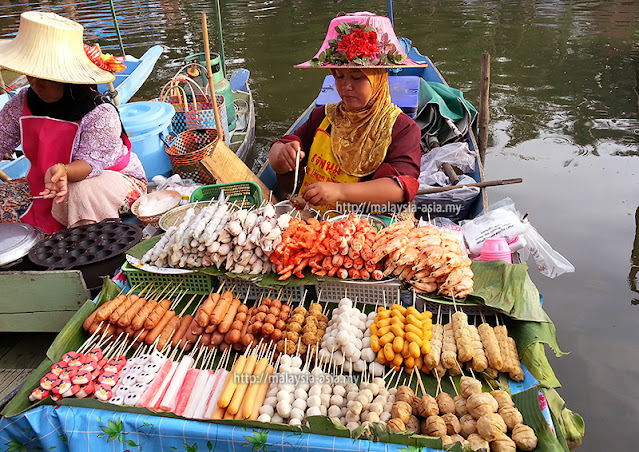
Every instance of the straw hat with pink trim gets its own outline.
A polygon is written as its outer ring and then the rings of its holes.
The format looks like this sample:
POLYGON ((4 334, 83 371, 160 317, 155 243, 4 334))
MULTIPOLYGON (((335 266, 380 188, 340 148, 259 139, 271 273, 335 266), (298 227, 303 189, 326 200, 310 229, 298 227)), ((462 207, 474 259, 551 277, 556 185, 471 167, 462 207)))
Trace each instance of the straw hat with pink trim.
POLYGON ((393 29, 391 19, 368 12, 355 12, 332 19, 327 34, 321 47, 313 59, 295 66, 299 68, 360 68, 364 67, 377 68, 393 68, 426 67, 428 64, 419 64, 406 56, 393 29))

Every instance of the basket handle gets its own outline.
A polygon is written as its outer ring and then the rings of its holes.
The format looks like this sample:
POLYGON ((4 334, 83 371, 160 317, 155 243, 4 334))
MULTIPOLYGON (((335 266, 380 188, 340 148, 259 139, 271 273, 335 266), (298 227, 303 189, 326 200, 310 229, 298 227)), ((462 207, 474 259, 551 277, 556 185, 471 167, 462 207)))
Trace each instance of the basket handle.
POLYGON ((185 110, 183 111, 188 111, 188 105, 185 90, 181 86, 174 84, 170 81, 165 85, 163 87, 160 94, 160 100, 165 102, 170 95, 170 91, 174 89, 179 92, 178 96, 180 99, 180 105, 185 110))
MULTIPOLYGON (((200 63, 194 62, 189 62, 179 69, 179 71, 175 74, 174 78, 179 77, 185 77, 182 73, 189 69, 188 68, 193 66, 199 68, 205 75, 207 71, 200 63)), ((195 83, 202 94, 207 94, 207 90, 204 88, 197 82, 187 74, 186 76, 189 81, 195 83)))
POLYGON ((164 94, 163 100, 167 98, 171 89, 178 89, 182 90, 182 97, 183 103, 182 107, 186 113, 188 110, 188 103, 186 93, 184 88, 180 86, 180 82, 184 82, 184 83, 190 90, 192 98, 193 106, 193 110, 196 111, 197 109, 197 103, 196 94, 193 85, 198 88, 199 91, 203 93, 200 86, 195 82, 183 76, 176 76, 163 86, 161 93, 161 98, 164 94))

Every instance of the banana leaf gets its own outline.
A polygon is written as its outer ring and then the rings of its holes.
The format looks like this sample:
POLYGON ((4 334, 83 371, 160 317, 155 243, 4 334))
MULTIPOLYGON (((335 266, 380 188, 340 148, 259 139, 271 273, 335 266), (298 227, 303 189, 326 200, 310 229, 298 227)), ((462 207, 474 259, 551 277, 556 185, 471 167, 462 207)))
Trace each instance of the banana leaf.
POLYGON ((20 389, 11 400, 4 408, 0 414, 1 415, 8 418, 15 416, 29 409, 46 403, 47 399, 50 403, 50 398, 33 403, 28 398, 32 391, 39 386, 40 379, 48 373, 49 373, 53 362, 45 358, 39 366, 31 372, 27 379, 25 380, 20 389))
POLYGON ((527 264, 509 264, 498 260, 486 262, 474 262, 470 265, 473 272, 474 289, 472 296, 481 299, 484 304, 505 314, 512 318, 524 321, 545 322, 550 322, 549 318, 541 307, 539 293, 529 276, 527 264))
POLYGON ((556 416, 555 425, 559 427, 558 435, 560 432, 565 440, 568 447, 571 449, 580 445, 585 434, 585 426, 583 418, 578 414, 566 408, 564 400, 559 395, 555 389, 544 389, 542 391, 546 398, 552 413, 556 416))
POLYGON ((47 352, 47 357, 54 363, 60 360, 63 354, 70 350, 77 350, 87 338, 88 334, 82 328, 82 323, 94 310, 105 302, 115 298, 121 289, 120 287, 107 277, 103 278, 103 287, 95 303, 89 299, 73 316, 56 337, 47 352))
POLYGON ((536 386, 511 396, 516 406, 522 414, 525 424, 529 426, 534 430, 538 440, 538 445, 534 452, 568 452, 567 448, 560 439, 556 437, 546 422, 539 405, 538 387, 536 386))

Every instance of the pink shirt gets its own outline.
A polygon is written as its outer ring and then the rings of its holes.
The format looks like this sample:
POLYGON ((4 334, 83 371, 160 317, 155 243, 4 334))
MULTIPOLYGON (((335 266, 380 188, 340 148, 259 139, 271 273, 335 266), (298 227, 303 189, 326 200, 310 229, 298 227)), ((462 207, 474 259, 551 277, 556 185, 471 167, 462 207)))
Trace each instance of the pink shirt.
MULTIPOLYGON (((103 170, 114 165, 124 157, 128 151, 121 138, 122 129, 120 119, 116 109, 113 105, 106 103, 98 106, 84 116, 80 122, 78 132, 74 141, 70 161, 81 160, 93 166, 88 178, 99 175, 103 170)), ((20 139, 20 125, 19 121, 26 98, 27 89, 25 88, 12 98, 8 102, 0 112, 0 157, 4 157, 21 144, 20 139)), ((126 175, 139 179, 146 178, 141 162, 135 153, 131 153, 130 161, 126 168, 120 172, 126 175)))

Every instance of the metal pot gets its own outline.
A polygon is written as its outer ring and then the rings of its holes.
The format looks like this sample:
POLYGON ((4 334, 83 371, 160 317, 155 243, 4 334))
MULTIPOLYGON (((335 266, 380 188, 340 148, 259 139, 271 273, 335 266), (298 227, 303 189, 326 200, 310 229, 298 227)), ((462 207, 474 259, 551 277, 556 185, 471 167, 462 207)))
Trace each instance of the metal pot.
POLYGON ((21 263, 23 259, 36 244, 44 237, 44 233, 40 229, 24 223, 0 223, 0 267, 4 269, 15 269, 14 267, 21 263))

